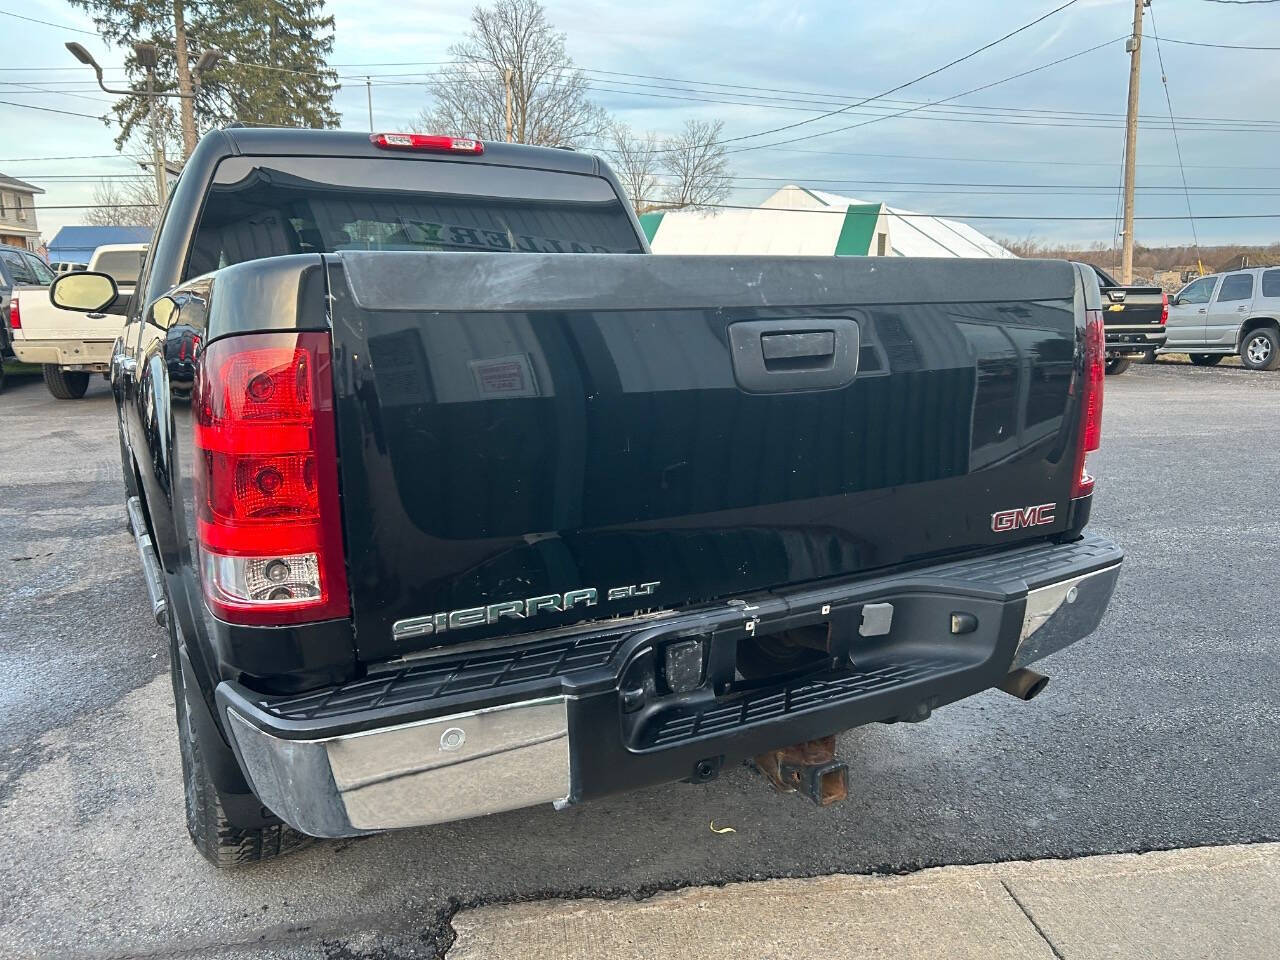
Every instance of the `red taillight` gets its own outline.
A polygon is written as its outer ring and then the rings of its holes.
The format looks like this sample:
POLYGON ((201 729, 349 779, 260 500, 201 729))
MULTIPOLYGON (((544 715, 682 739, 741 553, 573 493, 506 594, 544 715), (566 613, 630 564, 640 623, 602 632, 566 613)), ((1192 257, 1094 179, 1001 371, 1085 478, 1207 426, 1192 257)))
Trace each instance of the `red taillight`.
POLYGON ((393 149, 461 153, 477 155, 484 153, 483 143, 475 139, 444 136, 398 133, 374 133, 369 138, 374 145, 384 149, 393 149))
POLYGON ((1080 395, 1080 422, 1074 480, 1072 494, 1073 499, 1090 495, 1093 491, 1095 480, 1088 470, 1088 454, 1100 448, 1103 408, 1103 390, 1105 378, 1105 331, 1103 315, 1099 309, 1086 312, 1084 339, 1084 364, 1080 395))
POLYGON ((345 617, 350 613, 341 533, 329 334, 325 333, 242 334, 215 341, 204 349, 193 392, 196 521, 201 575, 207 601, 215 615, 228 622, 256 625, 279 625, 345 617))
POLYGON ((9 314, 9 324, 11 330, 18 330, 22 329, 21 318, 18 295, 14 295, 11 300, 9 314))
POLYGON ((1169 313, 1169 301, 1167 292, 1162 292, 1162 305, 1160 323, 1163 325, 1167 324, 1169 313))

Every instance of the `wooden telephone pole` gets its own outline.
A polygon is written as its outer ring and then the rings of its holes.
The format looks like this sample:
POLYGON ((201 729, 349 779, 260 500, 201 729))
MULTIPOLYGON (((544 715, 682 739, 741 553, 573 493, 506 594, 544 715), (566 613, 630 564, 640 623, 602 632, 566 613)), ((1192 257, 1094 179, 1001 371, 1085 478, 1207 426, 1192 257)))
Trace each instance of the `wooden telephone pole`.
POLYGON ((1133 34, 1125 45, 1131 57, 1127 112, 1123 190, 1123 224, 1121 270, 1121 284, 1128 285, 1133 282, 1134 222, 1140 70, 1143 8, 1151 0, 1135 0, 1133 34))
POLYGON ((513 118, 512 87, 513 71, 511 67, 505 67, 504 72, 505 102, 505 120, 506 142, 513 142, 513 118))

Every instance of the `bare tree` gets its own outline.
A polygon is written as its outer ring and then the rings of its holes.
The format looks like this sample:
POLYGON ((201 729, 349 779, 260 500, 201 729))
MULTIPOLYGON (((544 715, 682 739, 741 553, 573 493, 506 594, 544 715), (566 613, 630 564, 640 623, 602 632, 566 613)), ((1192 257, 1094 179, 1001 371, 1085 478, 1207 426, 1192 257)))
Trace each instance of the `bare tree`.
POLYGON ((663 144, 662 167, 668 181, 663 191, 663 199, 669 205, 676 208, 716 203, 724 199, 730 190, 726 152, 721 136, 724 122, 687 120, 682 131, 663 144))
POLYGON ((512 129, 515 142, 552 146, 574 146, 602 134, 608 126, 605 112, 588 99, 588 81, 565 52, 564 35, 554 30, 538 0, 499 0, 492 6, 472 9, 472 29, 463 41, 448 48, 451 59, 459 62, 428 81, 431 104, 415 121, 420 131, 506 140, 506 71, 510 70, 512 129))
POLYGON ((610 153, 614 169, 637 213, 643 213, 658 207, 659 189, 660 153, 656 134, 649 132, 642 134, 633 134, 629 126, 619 121, 610 127, 611 148, 610 153))
POLYGON ((86 210, 83 219, 86 224, 101 226, 155 226, 159 211, 155 190, 154 178, 146 175, 118 182, 101 180, 94 190, 92 200, 93 205, 86 210))

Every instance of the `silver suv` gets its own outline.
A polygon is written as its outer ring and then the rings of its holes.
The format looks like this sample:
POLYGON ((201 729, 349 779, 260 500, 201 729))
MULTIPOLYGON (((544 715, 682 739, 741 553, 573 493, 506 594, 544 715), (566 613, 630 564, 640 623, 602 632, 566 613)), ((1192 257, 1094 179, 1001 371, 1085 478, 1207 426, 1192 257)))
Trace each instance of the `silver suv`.
POLYGON ((1159 353, 1188 353, 1193 364, 1205 366, 1216 364, 1226 355, 1238 353, 1246 367, 1257 370, 1274 370, 1280 367, 1280 267, 1248 269, 1198 278, 1186 285, 1170 303, 1165 347, 1159 353))

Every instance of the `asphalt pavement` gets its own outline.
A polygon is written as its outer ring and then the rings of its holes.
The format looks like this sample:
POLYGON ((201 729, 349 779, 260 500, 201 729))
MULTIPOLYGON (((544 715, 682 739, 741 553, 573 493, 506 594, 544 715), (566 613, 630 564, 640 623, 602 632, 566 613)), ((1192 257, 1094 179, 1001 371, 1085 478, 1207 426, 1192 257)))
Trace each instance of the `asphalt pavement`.
POLYGON ((80 402, 54 401, 39 381, 9 381, 0 403, 0 737, 0 957, 191 956, 225 958, 436 957, 453 943, 451 919, 458 907, 553 897, 639 898, 675 888, 755 879, 913 871, 930 867, 1280 840, 1280 647, 1276 642, 1280 375, 1160 363, 1108 379, 1093 527, 1124 544, 1129 555, 1110 612, 1095 636, 1043 662, 1052 684, 1030 705, 993 691, 940 711, 926 724, 864 727, 839 741, 853 784, 849 801, 828 810, 773 793, 745 767, 703 786, 668 785, 558 813, 546 808, 349 841, 319 843, 292 858, 237 872, 215 872, 189 846, 183 823, 181 786, 163 633, 151 623, 131 538, 125 532, 112 400, 100 380, 80 402))

